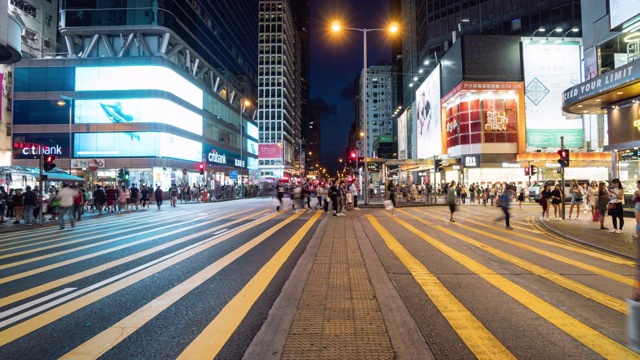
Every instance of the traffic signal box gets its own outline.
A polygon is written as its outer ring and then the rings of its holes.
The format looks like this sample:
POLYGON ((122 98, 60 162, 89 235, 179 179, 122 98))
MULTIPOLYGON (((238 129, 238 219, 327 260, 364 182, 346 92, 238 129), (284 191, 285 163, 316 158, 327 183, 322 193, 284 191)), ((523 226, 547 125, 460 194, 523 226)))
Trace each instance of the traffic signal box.
POLYGON ((558 163, 559 163, 561 167, 569 167, 570 165, 570 154, 569 150, 565 149, 562 149, 557 151, 558 157, 559 155, 558 163))
POLYGON ((43 170, 46 172, 48 172, 52 170, 56 167, 56 164, 54 162, 57 156, 49 155, 45 157, 43 165, 43 170))
POLYGON ((200 175, 204 175, 205 171, 205 165, 203 163, 200 163, 199 165, 198 163, 198 167, 200 175))
POLYGON ((525 167, 524 170, 524 175, 526 176, 530 176, 530 167, 525 167))
POLYGON ((442 160, 438 159, 437 158, 434 162, 434 168, 435 172, 441 172, 442 170, 442 160))
POLYGON ((531 176, 533 176, 537 174, 538 174, 538 168, 536 166, 532 165, 530 165, 530 170, 529 172, 531 176))
POLYGON ((125 175, 124 170, 125 169, 122 168, 118 169, 118 179, 123 180, 124 180, 125 175))

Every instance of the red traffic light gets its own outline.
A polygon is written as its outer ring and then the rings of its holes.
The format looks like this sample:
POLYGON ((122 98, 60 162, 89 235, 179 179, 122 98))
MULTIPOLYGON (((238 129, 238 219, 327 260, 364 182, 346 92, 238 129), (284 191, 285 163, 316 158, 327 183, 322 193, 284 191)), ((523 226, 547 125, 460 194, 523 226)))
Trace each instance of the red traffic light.
POLYGON ((205 165, 204 167, 204 164, 201 163, 198 165, 199 169, 202 169, 200 170, 204 169, 205 165))
POLYGON ((53 163, 51 162, 55 161, 56 157, 57 156, 49 155, 45 158, 45 162, 48 163, 53 163))
POLYGON ((357 158, 357 153, 354 151, 352 151, 350 155, 350 157, 354 159, 357 158))

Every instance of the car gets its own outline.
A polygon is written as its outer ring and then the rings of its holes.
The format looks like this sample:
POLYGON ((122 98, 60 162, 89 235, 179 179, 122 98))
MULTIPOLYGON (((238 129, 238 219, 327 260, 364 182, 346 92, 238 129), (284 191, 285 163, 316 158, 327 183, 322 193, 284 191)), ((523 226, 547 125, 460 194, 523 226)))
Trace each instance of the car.
MULTIPOLYGON (((529 188, 529 199, 538 202, 540 201, 540 194, 544 187, 544 185, 548 184, 552 186, 552 188, 558 183, 560 183, 561 179, 548 179, 534 182, 529 188)), ((571 192, 570 192, 572 181, 574 179, 565 179, 565 187, 564 191, 565 197, 565 202, 570 202, 571 198, 571 192)), ((584 183, 589 184, 591 181, 583 179, 578 179, 578 184, 582 187, 584 183)))

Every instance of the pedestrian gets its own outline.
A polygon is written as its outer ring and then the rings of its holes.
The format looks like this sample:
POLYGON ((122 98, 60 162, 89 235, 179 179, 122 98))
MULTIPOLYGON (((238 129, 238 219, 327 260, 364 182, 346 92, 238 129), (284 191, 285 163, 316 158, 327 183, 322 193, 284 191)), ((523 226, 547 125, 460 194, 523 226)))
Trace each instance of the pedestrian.
POLYGON ((19 224, 22 219, 24 218, 24 206, 23 204, 24 200, 22 192, 22 189, 18 188, 19 189, 15 189, 15 192, 13 196, 13 205, 15 216, 15 220, 12 224, 19 224))
POLYGON ((118 215, 121 215, 123 210, 127 211, 127 200, 129 197, 129 193, 125 185, 122 185, 119 192, 117 200, 118 211, 118 215))
POLYGON ((525 194, 525 188, 521 188, 517 198, 519 205, 519 209, 522 210, 522 203, 524 202, 525 194))
POLYGON ((278 203, 278 205, 276 205, 276 211, 278 211, 279 212, 281 208, 285 208, 283 206, 283 200, 285 192, 285 187, 282 181, 279 181, 276 187, 275 192, 275 197, 278 203))
POLYGON ((637 188, 633 195, 631 199, 632 202, 634 202, 634 211, 636 222, 636 232, 633 238, 637 239, 640 234, 640 180, 638 180, 636 184, 637 188))
MULTIPOLYGON (((503 192, 496 202, 498 206, 502 211, 504 215, 505 224, 505 228, 509 230, 514 230, 510 225, 510 213, 509 211, 515 188, 507 184, 503 192)), ((501 220, 500 218, 495 220, 501 220)))
POLYGON ((329 193, 332 205, 333 211, 333 216, 342 216, 342 214, 338 212, 339 208, 339 203, 338 205, 340 195, 339 194, 339 184, 337 180, 331 184, 329 191, 329 193))
POLYGON ((542 219, 545 221, 549 221, 549 216, 551 204, 551 198, 552 194, 551 185, 549 184, 545 184, 543 189, 541 193, 540 194, 540 204, 542 208, 542 219))
POLYGON ((135 211, 139 209, 138 205, 139 197, 139 190, 134 183, 129 190, 130 196, 130 203, 131 209, 132 211, 135 206, 135 211))
POLYGON ((175 183, 173 183, 169 190, 170 200, 170 206, 172 207, 176 207, 177 198, 178 198, 179 191, 175 183))
POLYGON ((95 209, 99 210, 98 211, 98 216, 102 215, 102 211, 104 206, 106 202, 106 195, 104 190, 101 185, 96 185, 96 189, 93 194, 95 209))
POLYGON ((6 213, 7 205, 7 203, 9 195, 6 191, 4 186, 0 186, 0 225, 5 222, 4 218, 6 213))
POLYGON ((551 203, 554 209, 554 216, 555 220, 559 220, 559 219, 558 215, 562 215, 560 213, 560 205, 564 200, 564 195, 562 190, 560 184, 556 184, 554 188, 551 193, 551 203))
POLYGON ((158 210, 160 210, 163 200, 164 193, 163 192, 160 185, 158 185, 154 193, 154 195, 157 205, 158 210))
POLYGON ((150 193, 149 188, 145 185, 143 185, 140 192, 141 198, 141 206, 143 210, 145 207, 149 208, 149 203, 150 193))
POLYGON ((463 185, 462 184, 460 191, 460 195, 462 204, 466 204, 466 200, 468 193, 467 188, 463 185))
POLYGON ((351 193, 353 201, 353 209, 356 210, 360 210, 360 208, 358 206, 358 191, 354 181, 350 184, 349 188, 349 192, 351 193))
POLYGON ((71 216, 77 221, 80 221, 81 219, 83 203, 84 196, 82 194, 81 189, 80 189, 75 186, 71 186, 72 189, 76 192, 76 196, 74 198, 73 207, 71 216))
POLYGON ((455 183, 456 182, 452 181, 451 184, 447 190, 447 203, 449 207, 450 213, 450 222, 456 222, 453 218, 456 210, 457 198, 455 183))
POLYGON ((391 206, 391 215, 394 216, 394 210, 396 207, 396 191, 397 187, 393 179, 390 179, 389 181, 386 189, 387 193, 387 198, 390 202, 391 206))
POLYGON ((608 213, 612 219, 613 228, 609 232, 618 234, 622 233, 622 231, 624 224, 623 210, 624 198, 624 189, 619 179, 615 177, 611 182, 612 187, 609 194, 610 198, 608 209, 608 213))
POLYGON ((586 193, 587 205, 590 207, 592 215, 592 222, 598 222, 600 213, 599 213, 597 205, 598 199, 598 184, 596 181, 592 181, 589 188, 588 188, 586 193))
POLYGON ((62 230, 65 228, 64 215, 69 214, 70 224, 73 229, 75 226, 74 218, 71 212, 74 204, 74 199, 77 195, 77 191, 73 189, 67 184, 63 184, 63 188, 59 190, 56 196, 59 201, 59 216, 58 214, 60 229, 62 230))
POLYGON ((106 201, 107 206, 106 211, 109 212, 115 212, 115 203, 117 198, 117 194, 115 188, 111 186, 107 185, 105 189, 106 201))
POLYGON ((600 227, 601 230, 607 230, 608 228, 604 226, 604 221, 609 204, 610 199, 610 195, 605 182, 600 182, 598 189, 598 196, 595 205, 599 213, 599 217, 600 227))
POLYGON ((583 196, 582 187, 578 183, 577 179, 573 179, 572 184, 570 188, 571 199, 571 203, 569 213, 568 220, 571 220, 574 206, 577 206, 576 215, 576 220, 579 220, 580 209, 580 205, 583 200, 583 196))
POLYGON ((32 225, 34 218, 34 211, 36 207, 38 199, 36 192, 32 191, 31 186, 26 186, 25 190, 26 190, 23 196, 24 216, 26 225, 32 225))
POLYGON ((95 208, 95 205, 93 201, 93 193, 89 187, 84 191, 85 209, 88 212, 94 212, 95 208))

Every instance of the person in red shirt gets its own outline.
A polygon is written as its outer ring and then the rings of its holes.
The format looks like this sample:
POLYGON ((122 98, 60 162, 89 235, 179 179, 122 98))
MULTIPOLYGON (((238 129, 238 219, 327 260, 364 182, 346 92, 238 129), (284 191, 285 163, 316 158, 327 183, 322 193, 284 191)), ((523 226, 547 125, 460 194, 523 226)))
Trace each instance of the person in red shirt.
POLYGON ((84 199, 84 195, 82 189, 78 187, 74 186, 71 188, 77 192, 77 194, 74 198, 73 212, 72 216, 78 221, 80 221, 83 210, 84 199))

